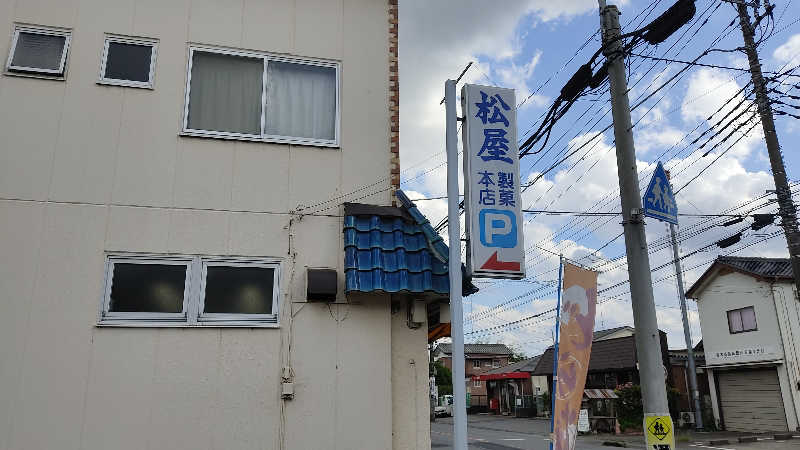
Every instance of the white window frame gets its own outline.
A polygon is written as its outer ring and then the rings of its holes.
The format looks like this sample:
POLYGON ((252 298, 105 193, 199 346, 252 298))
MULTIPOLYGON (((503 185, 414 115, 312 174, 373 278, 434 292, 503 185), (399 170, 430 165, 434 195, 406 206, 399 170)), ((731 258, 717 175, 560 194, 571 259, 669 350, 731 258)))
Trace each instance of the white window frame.
POLYGON ((198 322, 213 323, 226 323, 231 324, 261 322, 270 323, 277 323, 278 300, 280 293, 279 281, 280 269, 280 264, 278 260, 271 261, 262 259, 253 261, 242 259, 220 258, 200 258, 201 270, 198 317, 198 322), (215 267, 252 267, 273 269, 273 291, 272 314, 247 314, 225 313, 208 313, 204 312, 207 275, 208 266, 215 267))
POLYGON ((107 253, 105 263, 105 275, 98 317, 97 326, 148 327, 228 327, 273 328, 279 327, 280 289, 280 278, 282 263, 280 258, 227 257, 204 255, 175 255, 132 253, 107 253), (183 265, 187 267, 184 290, 183 311, 178 313, 132 312, 109 312, 114 266, 118 263, 173 265, 183 265), (206 314, 202 312, 204 303, 206 270, 209 265, 235 267, 259 267, 274 269, 272 314, 206 314))
POLYGON ((480 360, 476 359, 477 360, 473 360, 473 368, 478 369, 482 366, 481 365, 480 360))
POLYGON ((185 322, 188 316, 189 300, 191 294, 192 278, 192 257, 157 255, 144 255, 138 256, 126 255, 110 256, 106 257, 105 272, 104 292, 100 317, 100 322, 154 321, 171 322, 185 322), (113 280, 114 266, 119 263, 135 264, 184 265, 186 269, 182 313, 135 312, 116 312, 110 311, 111 296, 113 280))
POLYGON ((336 61, 294 57, 261 52, 239 50, 199 45, 189 45, 189 49, 182 127, 180 135, 224 139, 266 142, 328 147, 340 147, 341 83, 341 64, 336 61), (192 66, 195 51, 214 53, 225 55, 262 59, 264 63, 262 77, 261 108, 260 125, 261 131, 259 135, 254 134, 195 129, 189 128, 188 122, 192 66), (334 139, 330 140, 266 134, 266 104, 267 70, 269 61, 293 63, 331 68, 335 68, 336 78, 336 108, 334 132, 334 139))
POLYGON ((153 89, 156 62, 157 56, 158 40, 150 38, 129 37, 120 35, 106 34, 102 54, 98 84, 153 89), (150 46, 152 50, 149 71, 148 81, 144 82, 106 78, 105 76, 109 47, 109 43, 118 43, 145 46, 150 46))
POLYGON ((67 57, 71 40, 71 30, 62 28, 42 26, 24 25, 15 25, 10 49, 6 65, 5 73, 9 75, 26 76, 46 76, 49 78, 62 79, 66 77, 66 65, 67 57), (65 40, 58 69, 47 69, 19 66, 11 65, 16 51, 20 33, 26 33, 65 37, 65 40), (16 71, 25 71, 23 72, 14 72, 16 71))
POLYGON ((500 366, 500 360, 498 359, 492 359, 492 367, 495 368, 499 368, 500 366))

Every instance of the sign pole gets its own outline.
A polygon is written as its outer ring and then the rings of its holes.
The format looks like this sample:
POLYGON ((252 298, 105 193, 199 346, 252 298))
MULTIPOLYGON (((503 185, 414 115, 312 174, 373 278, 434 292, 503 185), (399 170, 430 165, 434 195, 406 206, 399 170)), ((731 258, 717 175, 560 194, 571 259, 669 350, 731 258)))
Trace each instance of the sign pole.
POLYGON ((679 252, 676 229, 675 224, 669 223, 675 266, 682 319, 684 331, 684 336, 687 348, 687 354, 690 389, 695 411, 695 426, 700 431, 703 427, 701 406, 699 392, 697 386, 697 378, 692 343, 691 332, 689 326, 687 311, 685 294, 679 252))
POLYGON ((467 430, 465 368, 463 322, 462 297, 461 255, 459 212, 458 155, 457 141, 456 84, 455 80, 446 80, 445 85, 447 172, 448 211, 449 256, 448 262, 449 268, 449 288, 451 311, 452 361, 454 434, 453 449, 458 450, 467 450, 467 430))

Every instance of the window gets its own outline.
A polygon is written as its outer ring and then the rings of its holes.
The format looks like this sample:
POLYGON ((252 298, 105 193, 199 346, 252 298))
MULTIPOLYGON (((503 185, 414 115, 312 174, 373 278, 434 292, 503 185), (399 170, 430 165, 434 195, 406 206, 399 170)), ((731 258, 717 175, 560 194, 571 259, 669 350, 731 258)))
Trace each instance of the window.
POLYGON ((106 282, 101 310, 100 325, 234 325, 253 326, 276 325, 278 318, 279 276, 279 260, 205 257, 197 256, 129 255, 108 255, 106 266, 106 282))
POLYGON ((492 361, 487 359, 486 361, 485 359, 485 367, 492 367, 492 361))
POLYGON ((479 369, 481 365, 481 361, 479 360, 473 360, 473 368, 479 369))
POLYGON ((733 310, 727 312, 728 318, 729 330, 731 334, 757 330, 757 326, 754 307, 749 307, 733 310))
POLYGON ((327 146, 338 146, 339 111, 338 92, 339 64, 334 62, 280 57, 259 53, 214 49, 202 47, 190 47, 183 128, 182 133, 186 135, 233 139, 253 140, 327 146))
POLYGON ((152 88, 156 56, 157 42, 151 39, 132 38, 108 35, 105 40, 102 58, 99 83, 104 84, 134 87, 152 88))
POLYGON ((476 378, 473 382, 473 387, 479 388, 480 386, 481 388, 481 381, 477 379, 476 378))
POLYGON ((496 368, 500 367, 500 360, 498 359, 493 359, 492 362, 492 367, 495 368, 496 368))
POLYGON ((65 68, 71 34, 68 30, 55 28, 24 26, 16 26, 14 30, 11 47, 5 70, 11 74, 43 75, 61 79, 65 73, 65 68))

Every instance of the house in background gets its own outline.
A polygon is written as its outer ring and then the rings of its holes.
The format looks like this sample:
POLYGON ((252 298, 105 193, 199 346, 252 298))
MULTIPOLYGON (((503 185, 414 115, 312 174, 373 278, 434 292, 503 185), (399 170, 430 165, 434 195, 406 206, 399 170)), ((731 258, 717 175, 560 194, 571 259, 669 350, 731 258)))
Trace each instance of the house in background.
MULTIPOLYGON (((475 380, 471 377, 509 364, 513 351, 504 344, 464 344, 465 360, 465 383, 471 399, 471 405, 482 406, 487 406, 487 391, 486 384, 479 380, 475 380)), ((452 370, 452 345, 448 343, 440 343, 433 349, 433 360, 441 362, 448 369, 452 370)))
MULTIPOLYGON (((695 407, 691 397, 688 364, 688 354, 686 349, 669 350, 669 383, 679 394, 676 407, 679 414, 678 419, 680 426, 690 427, 694 422, 695 418, 693 412, 695 407)), ((711 413, 711 399, 705 366, 705 360, 703 342, 702 340, 692 349, 695 360, 696 376, 704 421, 713 417, 708 417, 711 413)))
POLYGON ((520 416, 543 415, 545 409, 543 404, 537 404, 535 399, 549 392, 546 376, 531 376, 542 356, 537 356, 486 371, 472 376, 473 382, 477 381, 486 386, 489 404, 487 409, 501 414, 506 413, 520 416))
POLYGON ((252 2, 117 0, 0 0, 0 53, 4 64, 0 87, 0 449, 220 449, 429 448, 427 381, 426 303, 446 299, 447 274, 431 229, 409 203, 393 208, 399 182, 397 0, 267 0, 252 2))
MULTIPOLYGON (((586 382, 585 389, 614 389, 618 386, 627 383, 639 384, 638 360, 634 335, 636 330, 630 325, 611 329, 595 331, 593 337, 592 349, 586 382)), ((548 385, 552 385, 553 361, 553 348, 549 347, 542 355, 532 375, 545 376, 548 380, 548 385)), ((665 374, 669 363, 667 349, 667 335, 659 330, 665 374)))
POLYGON ((687 292, 687 297, 696 299, 702 332, 706 373, 712 399, 713 413, 717 424, 728 430, 752 432, 797 430, 798 424, 798 411, 800 407, 800 367, 798 357, 800 349, 800 309, 789 260, 780 258, 735 257, 726 256, 717 258, 687 292))

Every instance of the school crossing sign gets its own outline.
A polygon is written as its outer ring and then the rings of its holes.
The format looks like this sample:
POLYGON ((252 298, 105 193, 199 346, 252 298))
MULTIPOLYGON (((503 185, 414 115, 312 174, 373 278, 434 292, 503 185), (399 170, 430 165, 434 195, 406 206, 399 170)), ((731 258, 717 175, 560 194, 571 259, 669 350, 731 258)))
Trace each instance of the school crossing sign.
POLYGON ((661 162, 659 161, 652 178, 643 198, 643 212, 645 216, 654 218, 677 225, 678 224, 677 207, 672 189, 669 180, 661 162))
POLYGON ((462 87, 462 109, 464 116, 463 137, 465 208, 465 223, 469 241, 467 249, 467 275, 472 276, 517 279, 524 278, 525 262, 520 192, 520 174, 517 138, 515 92, 511 89, 467 84, 462 87))

